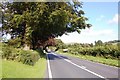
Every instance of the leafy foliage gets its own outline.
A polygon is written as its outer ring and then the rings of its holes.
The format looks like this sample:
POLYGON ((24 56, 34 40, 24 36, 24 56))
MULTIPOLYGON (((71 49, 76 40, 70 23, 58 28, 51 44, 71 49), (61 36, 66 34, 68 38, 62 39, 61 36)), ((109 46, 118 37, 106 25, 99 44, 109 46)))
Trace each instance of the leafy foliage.
MULTIPOLYGON (((95 57, 98 56, 103 57, 107 59, 108 58, 115 59, 119 59, 120 57, 120 50, 119 46, 120 48, 120 43, 118 42, 119 43, 107 44, 106 42, 104 43, 101 41, 99 40, 95 42, 95 45, 91 44, 85 44, 79 43, 81 44, 77 43, 71 44, 66 45, 67 44, 62 43, 63 46, 64 44, 68 50, 68 54, 69 53, 77 55, 81 54, 84 55, 90 55, 95 57)), ((59 49, 63 49, 65 48, 61 48, 59 49)))
POLYGON ((103 44, 104 43, 100 40, 96 41, 95 42, 95 46, 102 46, 103 44))
POLYGON ((14 38, 16 39, 8 40, 8 45, 12 46, 16 48, 20 48, 21 46, 21 39, 19 38, 14 38))
POLYGON ((59 49, 63 49, 67 47, 60 39, 55 39, 56 47, 61 48, 59 49))
POLYGON ((2 44, 2 54, 1 52, 2 59, 10 60, 19 61, 17 62, 22 62, 24 64, 33 65, 41 58, 39 57, 44 57, 45 54, 42 54, 44 53, 39 50, 35 51, 31 50, 24 50, 11 47, 13 46, 9 46, 6 44, 0 43, 2 44))
POLYGON ((78 2, 73 2, 73 4, 70 2, 32 2, 14 2, 12 3, 4 3, 2 4, 3 14, 2 22, 3 26, 2 25, 3 33, 3 34, 7 34, 7 33, 11 34, 12 38, 13 39, 18 38, 18 36, 21 41, 21 45, 33 46, 31 47, 34 48, 39 48, 40 46, 45 47, 49 45, 53 45, 53 43, 49 44, 47 44, 50 40, 48 39, 53 39, 56 37, 61 36, 68 33, 78 31, 76 32, 80 33, 80 30, 83 29, 91 27, 92 26, 85 21, 89 20, 84 16, 84 11, 80 10, 82 6, 82 4, 78 2))

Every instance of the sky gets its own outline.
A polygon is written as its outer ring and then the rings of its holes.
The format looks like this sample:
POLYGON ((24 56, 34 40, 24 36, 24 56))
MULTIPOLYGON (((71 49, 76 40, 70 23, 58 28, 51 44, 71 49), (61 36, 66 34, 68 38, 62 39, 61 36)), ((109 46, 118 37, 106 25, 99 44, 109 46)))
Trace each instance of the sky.
POLYGON ((85 13, 85 16, 90 20, 88 21, 87 22, 93 25, 92 26, 89 30, 88 28, 84 30, 81 30, 81 33, 79 34, 76 32, 71 33, 67 35, 64 35, 60 37, 57 38, 61 39, 64 43, 93 43, 98 40, 102 40, 104 42, 114 40, 118 40, 118 2, 84 2, 83 5, 83 9, 85 13))

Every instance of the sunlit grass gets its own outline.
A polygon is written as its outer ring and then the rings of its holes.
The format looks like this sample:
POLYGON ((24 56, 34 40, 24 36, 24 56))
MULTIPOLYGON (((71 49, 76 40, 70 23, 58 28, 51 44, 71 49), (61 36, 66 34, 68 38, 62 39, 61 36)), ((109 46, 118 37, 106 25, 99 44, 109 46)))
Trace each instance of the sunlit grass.
MULTIPOLYGON (((40 59, 38 58, 38 60, 35 64, 34 66, 30 66, 30 65, 23 64, 23 62, 17 62, 17 59, 16 62, 14 58, 14 60, 9 60, 11 59, 7 60, 6 58, 1 59, 2 54, 3 56, 2 52, 3 54, 2 49, 3 51, 2 47, 6 50, 6 47, 7 47, 7 49, 11 49, 8 51, 12 51, 13 54, 13 52, 18 53, 18 51, 16 50, 23 51, 21 52, 25 54, 27 52, 25 51, 20 50, 22 49, 18 49, 11 47, 10 48, 8 47, 10 46, 6 46, 5 47, 3 43, 0 43, 0 45, 3 45, 3 46, 0 46, 0 77, 3 78, 43 78, 45 76, 46 64, 46 60, 45 55, 42 55, 42 52, 34 51, 30 51, 32 50, 27 51, 28 53, 33 54, 38 54, 39 57, 39 53, 40 53, 40 57, 41 57, 40 59)), ((36 59, 34 58, 36 57, 32 58, 32 59, 36 59)), ((23 55, 22 57, 24 58, 23 55)), ((9 54, 8 52, 7 54, 9 54)))
POLYGON ((2 59, 0 59, 0 80, 2 77, 2 59))
POLYGON ((44 78, 45 74, 46 66, 46 59, 44 58, 40 58, 42 59, 38 59, 40 60, 33 66, 26 65, 19 62, 12 61, 2 60, 2 73, 3 71, 2 76, 4 78, 44 78))
POLYGON ((0 46, 0 80, 2 77, 2 59, 1 55, 2 51, 1 48, 1 44, 0 46))
POLYGON ((118 64, 118 60, 114 59, 109 59, 111 58, 105 59, 107 58, 99 57, 97 55, 97 57, 86 55, 77 54, 77 55, 69 53, 64 53, 60 51, 58 53, 70 56, 77 57, 81 59, 88 60, 95 62, 99 62, 100 63, 109 65, 113 66, 120 67, 119 62, 118 64))

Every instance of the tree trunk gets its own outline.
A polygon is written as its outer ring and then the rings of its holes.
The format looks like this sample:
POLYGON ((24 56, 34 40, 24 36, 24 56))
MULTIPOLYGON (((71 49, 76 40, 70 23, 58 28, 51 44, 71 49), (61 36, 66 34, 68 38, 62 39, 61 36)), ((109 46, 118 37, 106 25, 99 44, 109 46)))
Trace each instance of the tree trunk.
POLYGON ((30 28, 26 22, 24 37, 24 50, 30 50, 30 43, 31 45, 30 40, 30 28))
POLYGON ((30 45, 25 44, 23 49, 26 50, 30 50, 30 45))

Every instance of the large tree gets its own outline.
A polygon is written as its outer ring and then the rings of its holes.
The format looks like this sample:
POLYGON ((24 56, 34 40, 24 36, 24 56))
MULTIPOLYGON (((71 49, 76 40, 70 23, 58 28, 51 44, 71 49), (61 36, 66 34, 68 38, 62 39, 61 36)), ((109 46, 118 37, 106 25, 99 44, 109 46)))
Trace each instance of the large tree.
POLYGON ((41 45, 43 48, 49 45, 53 45, 54 43, 54 38, 62 35, 65 34, 77 31, 79 34, 81 29, 89 28, 91 25, 86 22, 88 19, 84 16, 84 12, 85 11, 81 10, 82 6, 82 3, 78 2, 40 2, 14 2, 12 3, 4 3, 2 4, 3 18, 2 22, 3 26, 2 25, 3 33, 4 34, 8 33, 12 36, 11 39, 16 39, 16 38, 21 40, 21 45, 22 45, 29 48, 30 46, 34 48, 39 48, 41 45))

